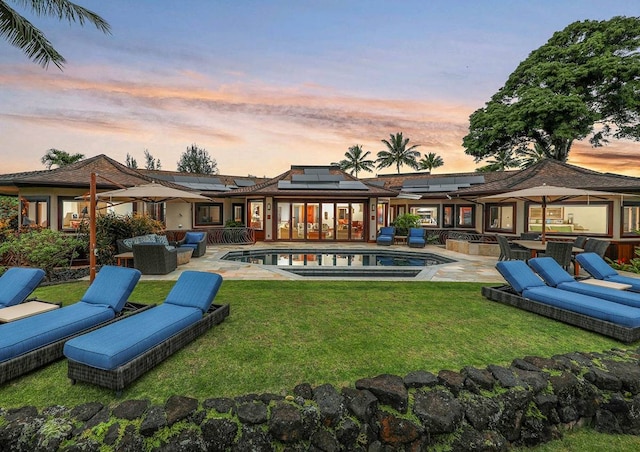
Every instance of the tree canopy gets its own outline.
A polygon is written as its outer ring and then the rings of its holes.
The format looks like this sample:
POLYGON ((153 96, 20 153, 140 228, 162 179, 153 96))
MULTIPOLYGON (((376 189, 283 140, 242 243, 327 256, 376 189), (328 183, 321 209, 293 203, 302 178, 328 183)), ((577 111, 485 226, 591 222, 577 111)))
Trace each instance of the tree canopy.
POLYGON ((74 163, 85 158, 84 154, 77 153, 73 154, 69 154, 68 152, 52 148, 51 147, 41 159, 41 163, 45 165, 49 170, 54 165, 61 167, 74 163))
POLYGON ((344 171, 348 171, 357 178, 360 171, 364 171, 371 172, 375 166, 375 161, 366 158, 370 155, 370 151, 364 152, 361 145, 356 144, 356 145, 349 147, 348 151, 344 154, 346 158, 335 164, 338 166, 344 171))
POLYGON ((180 172, 184 172, 204 174, 218 174, 217 164, 216 160, 211 158, 207 150, 199 148, 196 144, 192 144, 191 146, 187 147, 186 151, 182 154, 180 159, 177 164, 177 170, 180 172))
POLYGON ((12 45, 20 49, 27 55, 29 59, 37 63, 46 69, 51 62, 61 70, 66 61, 62 55, 57 51, 43 33, 28 20, 8 5, 14 3, 23 8, 31 10, 32 14, 39 17, 44 16, 52 17, 72 23, 77 22, 82 26, 87 22, 93 23, 97 29, 105 33, 110 33, 110 25, 98 15, 68 0, 0 0, 0 37, 4 38, 12 45))
POLYGON ((471 114, 469 133, 462 141, 466 153, 474 157, 476 162, 505 152, 520 155, 530 154, 536 144, 546 158, 566 161, 574 141, 588 139, 594 147, 605 145, 611 138, 640 140, 640 17, 615 17, 605 21, 584 21, 572 23, 563 30, 555 33, 547 43, 530 54, 509 77, 505 84, 485 106, 471 114))
POLYGON ((395 134, 390 134, 390 140, 383 139, 382 142, 386 145, 387 149, 377 153, 377 168, 382 169, 395 165, 399 175, 401 165, 406 165, 416 170, 419 168, 417 160, 420 156, 420 151, 413 150, 420 145, 416 144, 407 147, 410 139, 403 137, 402 131, 395 134))
POLYGON ((429 170, 430 172, 434 169, 440 167, 444 165, 444 161, 442 157, 433 152, 429 152, 422 157, 419 161, 419 169, 424 170, 429 170))

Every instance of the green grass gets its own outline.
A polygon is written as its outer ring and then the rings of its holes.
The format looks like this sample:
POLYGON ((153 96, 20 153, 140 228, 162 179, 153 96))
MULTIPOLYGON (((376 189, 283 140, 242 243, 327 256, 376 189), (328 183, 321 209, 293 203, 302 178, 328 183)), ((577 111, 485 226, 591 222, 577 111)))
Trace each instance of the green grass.
MULTIPOLYGON (((614 348, 637 348, 638 344, 625 345, 617 341, 485 299, 480 294, 481 283, 339 281, 224 281, 215 303, 230 303, 231 313, 226 320, 143 376, 124 391, 123 398, 148 399, 155 403, 162 403, 171 395, 178 394, 201 399, 267 392, 289 395, 298 383, 307 382, 314 386, 329 382, 337 387, 352 386, 357 379, 387 373, 403 376, 411 371, 422 369, 436 373, 441 369, 458 370, 465 366, 484 367, 491 363, 507 365, 514 359, 528 355, 548 356, 575 351, 600 351, 614 348)), ((59 404, 69 406, 94 400, 108 404, 118 401, 112 391, 81 383, 71 385, 66 376, 66 362, 62 360, 0 386, 0 406, 5 408, 33 405, 40 408, 59 404)), ((86 281, 39 288, 35 294, 42 299, 62 301, 66 304, 77 301, 87 288, 86 281)), ((151 303, 163 300, 174 282, 140 282, 130 298, 135 301, 151 303)))

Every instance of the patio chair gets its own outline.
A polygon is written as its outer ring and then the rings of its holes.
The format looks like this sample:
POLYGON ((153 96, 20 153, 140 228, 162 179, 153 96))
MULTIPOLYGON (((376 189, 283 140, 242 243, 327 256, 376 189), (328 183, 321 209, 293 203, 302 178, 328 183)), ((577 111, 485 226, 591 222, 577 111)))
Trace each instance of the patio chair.
POLYGON ((176 247, 188 247, 193 249, 192 257, 196 257, 195 258, 203 256, 206 252, 207 238, 207 232, 190 232, 192 231, 186 233, 184 238, 176 243, 176 247))
POLYGON ((163 303, 142 313, 109 325, 73 339, 65 344, 64 353, 68 360, 68 375, 72 382, 81 381, 109 388, 120 392, 124 387, 215 325, 221 322, 229 315, 229 305, 211 305, 224 279, 220 275, 206 272, 186 271, 182 273, 163 303))
POLYGON ((0 278, 0 309, 16 305, 23 302, 35 289, 41 283, 45 276, 45 272, 40 268, 11 267, 0 278))
POLYGON ((425 234, 425 230, 422 228, 410 228, 407 239, 407 243, 409 247, 418 247, 422 248, 426 246, 425 234))
POLYGON ((544 253, 544 257, 548 257, 554 259, 563 269, 568 270, 572 262, 572 256, 573 242, 563 242, 551 241, 547 242, 546 249, 544 253))
POLYGON ((584 282, 577 281, 568 273, 553 259, 549 257, 542 257, 529 260, 528 264, 545 282, 549 286, 576 293, 595 297, 619 303, 638 308, 640 308, 640 293, 631 292, 610 288, 597 286, 584 282))
POLYGON ((574 241, 573 246, 577 248, 584 248, 584 246, 586 242, 588 239, 588 237, 584 236, 577 236, 575 240, 574 241))
POLYGON ((161 275, 170 273, 177 268, 177 248, 170 249, 166 246, 161 244, 141 243, 132 245, 133 251, 133 256, 134 268, 138 269, 143 274, 161 275))
POLYGON ((520 260, 525 261, 530 258, 531 254, 528 250, 517 247, 510 244, 505 236, 500 235, 496 235, 497 240, 500 248, 500 252, 499 261, 520 260))
POLYGON ((589 238, 586 242, 583 247, 584 252, 591 252, 595 253, 601 257, 604 257, 606 251, 609 246, 610 242, 606 240, 595 239, 589 238))
POLYGON ((575 258, 582 268, 594 278, 601 280, 631 285, 630 291, 640 292, 640 278, 637 278, 621 275, 606 262, 602 257, 595 253, 589 252, 585 252, 583 253, 577 254, 575 258))
POLYGON ((396 230, 395 227, 381 227, 377 237, 376 242, 379 245, 389 246, 393 244, 396 230))
POLYGON ((520 306, 526 309, 565 321, 569 319, 571 323, 589 329, 593 326, 593 320, 595 319, 621 326, 635 329, 640 327, 640 308, 633 307, 592 296, 580 294, 548 286, 533 271, 524 261, 511 261, 509 262, 497 262, 496 268, 511 286, 521 297, 520 306), (548 309, 541 309, 535 306, 527 306, 532 302, 544 305, 548 309), (580 315, 566 315, 567 312, 580 315))
POLYGON ((64 343, 74 336, 108 322, 121 319, 124 312, 130 313, 147 307, 126 302, 140 277, 140 272, 135 269, 112 266, 103 266, 97 274, 96 278, 86 291, 81 300, 71 305, 9 323, 0 325, 0 383, 61 358, 64 343))
POLYGON ((520 235, 520 239, 523 240, 540 240, 540 233, 536 232, 528 232, 524 233, 521 233, 520 235))

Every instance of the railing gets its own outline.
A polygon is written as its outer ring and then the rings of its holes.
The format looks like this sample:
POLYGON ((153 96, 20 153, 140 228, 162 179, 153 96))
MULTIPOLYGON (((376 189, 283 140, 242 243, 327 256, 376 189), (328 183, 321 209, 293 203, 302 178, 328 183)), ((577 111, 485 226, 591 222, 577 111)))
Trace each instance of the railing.
MULTIPOLYGON (((207 233, 207 245, 224 244, 254 244, 256 240, 255 237, 255 231, 253 228, 239 227, 213 227, 205 229, 199 228, 196 230, 207 233)), ((184 230, 173 230, 165 232, 169 241, 178 241, 182 239, 188 231, 184 230)))
POLYGON ((496 239, 494 234, 484 234, 473 231, 465 231, 446 229, 436 229, 428 228, 426 231, 427 238, 434 237, 430 243, 445 244, 447 239, 464 240, 472 242, 495 243, 496 239))

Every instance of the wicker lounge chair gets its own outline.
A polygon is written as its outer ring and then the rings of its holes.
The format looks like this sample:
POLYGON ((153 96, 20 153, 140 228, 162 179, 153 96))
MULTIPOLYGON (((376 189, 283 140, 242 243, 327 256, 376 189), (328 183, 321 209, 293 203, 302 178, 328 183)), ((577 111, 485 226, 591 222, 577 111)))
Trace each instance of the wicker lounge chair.
POLYGON ((154 275, 161 274, 167 274, 173 271, 177 268, 177 252, 176 248, 171 247, 171 249, 165 245, 152 243, 140 243, 132 245, 133 253, 134 268, 140 270, 142 274, 150 274, 154 275))
POLYGON ((192 257, 196 257, 195 258, 203 256, 206 252, 207 236, 207 232, 187 232, 184 238, 176 243, 176 247, 188 247, 193 249, 192 257))
POLYGON ((497 262, 496 267, 510 285, 495 288, 483 287, 482 294, 488 299, 510 305, 614 338, 624 342, 632 342, 640 339, 640 308, 633 307, 591 296, 578 294, 548 286, 522 261, 497 262))
POLYGON ((0 309, 16 305, 23 302, 41 282, 45 278, 45 273, 42 269, 36 268, 12 267, 5 272, 0 278, 0 309))
POLYGON ((426 246, 425 234, 425 230, 422 228, 410 228, 407 239, 407 243, 409 247, 418 247, 422 248, 426 246))
POLYGON ((61 358, 64 343, 76 335, 111 321, 119 320, 123 314, 143 309, 147 306, 127 303, 128 298, 140 277, 140 272, 134 269, 111 266, 103 266, 81 300, 71 305, 51 311, 5 324, 0 325, 0 383, 1 383, 61 358))
POLYGON ((377 237, 376 242, 379 245, 389 246, 393 244, 396 230, 395 227, 381 227, 377 237))
POLYGON ((533 258, 528 262, 530 267, 544 280, 547 285, 572 292, 592 296, 638 308, 640 308, 640 293, 630 292, 623 290, 619 290, 612 288, 596 286, 585 282, 577 281, 559 265, 556 261, 549 257, 533 258))
POLYGON ((598 254, 585 252, 576 255, 576 259, 582 268, 594 278, 597 279, 631 285, 630 291, 640 292, 640 278, 625 276, 621 275, 614 269, 601 257, 598 254))
POLYGON ((127 385, 218 323, 222 322, 229 314, 229 305, 211 305, 223 281, 220 275, 204 272, 184 271, 163 303, 140 314, 73 339, 65 344, 64 353, 68 360, 68 375, 72 382, 80 381, 94 384, 115 390, 119 393, 127 385))

